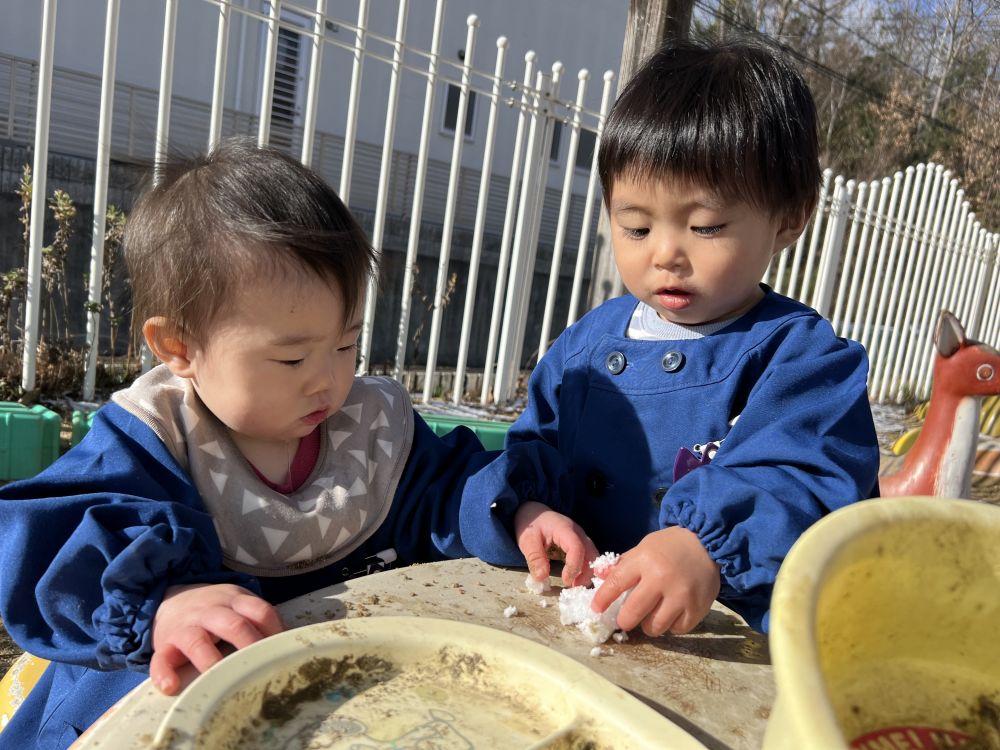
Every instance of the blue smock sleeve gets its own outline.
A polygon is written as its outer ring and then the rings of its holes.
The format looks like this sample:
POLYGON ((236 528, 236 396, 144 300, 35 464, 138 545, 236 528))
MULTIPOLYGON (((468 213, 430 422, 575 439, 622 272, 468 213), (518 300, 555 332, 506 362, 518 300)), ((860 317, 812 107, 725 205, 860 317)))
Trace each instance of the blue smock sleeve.
POLYGON ((232 582, 258 591, 255 578, 223 569, 221 549, 211 520, 188 476, 149 427, 113 403, 96 414, 92 428, 84 440, 38 476, 0 488, 0 528, 4 528, 4 544, 0 546, 0 613, 10 634, 19 645, 34 654, 47 659, 103 669, 145 669, 152 652, 150 623, 168 585, 232 582))
POLYGON ((476 435, 466 427, 459 426, 439 438, 418 413, 414 412, 414 431, 412 447, 395 493, 392 512, 368 546, 393 546, 403 564, 470 556, 459 530, 459 512, 468 480, 499 453, 485 450, 476 435))
POLYGON ((560 430, 566 426, 566 419, 560 424, 560 413, 573 410, 559 405, 568 349, 578 355, 581 347, 575 346, 572 326, 558 338, 533 370, 528 382, 528 398, 526 408, 507 432, 504 450, 469 480, 461 507, 461 532, 463 540, 470 553, 488 563, 500 565, 523 565, 525 560, 514 539, 514 516, 519 506, 526 501, 540 502, 557 511, 568 515, 572 514, 572 492, 569 484, 567 467, 559 448, 560 430))
POLYGON ((712 557, 721 567, 722 586, 719 598, 742 614, 755 629, 767 631, 770 596, 777 571, 792 544, 813 523, 832 510, 878 494, 877 475, 879 460, 878 444, 866 390, 867 358, 859 343, 834 338, 827 322, 817 319, 781 345, 750 392, 744 408, 710 464, 697 468, 673 483, 662 502, 659 517, 661 527, 680 525, 696 533, 712 557), (816 339, 829 338, 830 344, 818 350, 816 339))

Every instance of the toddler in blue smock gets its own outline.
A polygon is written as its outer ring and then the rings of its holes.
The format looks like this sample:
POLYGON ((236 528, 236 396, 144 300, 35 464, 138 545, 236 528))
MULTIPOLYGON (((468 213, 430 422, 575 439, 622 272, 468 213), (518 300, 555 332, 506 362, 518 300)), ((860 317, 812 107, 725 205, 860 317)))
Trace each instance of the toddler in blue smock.
POLYGON ((559 547, 565 557, 563 582, 578 585, 591 579, 586 564, 600 552, 624 553, 594 597, 593 610, 600 612, 631 588, 616 622, 624 631, 639 626, 649 635, 689 632, 704 618, 716 597, 742 615, 753 628, 766 631, 774 576, 792 544, 807 527, 834 508, 876 495, 879 450, 866 390, 867 356, 858 343, 840 338, 816 311, 759 283, 773 258, 800 236, 815 206, 820 178, 814 101, 800 73, 778 52, 756 41, 684 42, 665 45, 636 72, 609 113, 599 148, 599 167, 615 260, 628 294, 602 304, 562 333, 536 366, 530 378, 527 409, 510 429, 504 454, 471 480, 462 508, 462 541, 472 553, 493 564, 527 564, 536 580, 548 576, 550 548, 559 547))
POLYGON ((0 615, 18 645, 53 662, 0 735, 2 748, 65 748, 114 702, 148 676, 167 695, 180 689, 179 668, 189 663, 202 672, 221 658, 220 641, 241 648, 283 629, 274 603, 386 566, 467 555, 458 536, 459 501, 466 473, 479 469, 490 457, 466 427, 439 439, 413 410, 405 389, 393 379, 354 377, 362 302, 377 257, 359 226, 332 189, 308 168, 277 151, 238 139, 221 145, 206 157, 167 165, 129 215, 125 241, 136 323, 161 363, 100 409, 85 439, 40 475, 0 488, 0 615))

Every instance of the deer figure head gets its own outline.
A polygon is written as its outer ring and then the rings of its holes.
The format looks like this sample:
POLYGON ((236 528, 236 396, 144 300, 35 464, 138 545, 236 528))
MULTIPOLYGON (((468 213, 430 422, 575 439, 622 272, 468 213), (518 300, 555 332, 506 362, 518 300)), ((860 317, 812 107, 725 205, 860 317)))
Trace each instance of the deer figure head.
POLYGON ((956 317, 947 311, 942 310, 934 337, 936 350, 931 393, 926 419, 913 446, 905 455, 900 469, 879 478, 882 496, 931 495, 968 498, 971 494, 971 479, 978 441, 980 409, 983 397, 1000 394, 1000 352, 988 345, 966 338, 965 331, 956 317))

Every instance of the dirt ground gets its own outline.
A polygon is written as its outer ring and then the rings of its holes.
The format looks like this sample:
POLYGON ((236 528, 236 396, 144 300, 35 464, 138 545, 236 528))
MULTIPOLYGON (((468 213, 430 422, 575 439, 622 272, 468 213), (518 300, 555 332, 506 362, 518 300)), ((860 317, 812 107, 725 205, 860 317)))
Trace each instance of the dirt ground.
POLYGON ((5 673, 11 664, 21 652, 8 635, 6 631, 2 626, 2 620, 0 620, 0 674, 5 673))

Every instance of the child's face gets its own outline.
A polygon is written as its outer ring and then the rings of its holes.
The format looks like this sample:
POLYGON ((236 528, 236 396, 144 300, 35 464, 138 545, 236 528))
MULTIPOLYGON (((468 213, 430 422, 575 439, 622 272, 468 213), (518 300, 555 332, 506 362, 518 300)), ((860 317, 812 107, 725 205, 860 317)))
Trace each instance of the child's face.
POLYGON ((609 208, 614 258, 625 285, 634 296, 652 306, 662 319, 685 325, 703 324, 739 316, 763 297, 759 284, 773 255, 793 242, 802 227, 788 227, 789 221, 769 215, 745 203, 720 200, 713 192, 684 181, 669 179, 633 180, 620 177, 614 181, 609 208))
POLYGON ((324 280, 303 275, 280 275, 243 286, 236 300, 210 326, 205 348, 189 342, 188 353, 194 386, 205 405, 229 428, 238 447, 247 455, 269 447, 285 449, 286 443, 305 436, 342 405, 352 385, 356 363, 356 346, 360 328, 360 316, 346 321, 342 298, 324 280))

